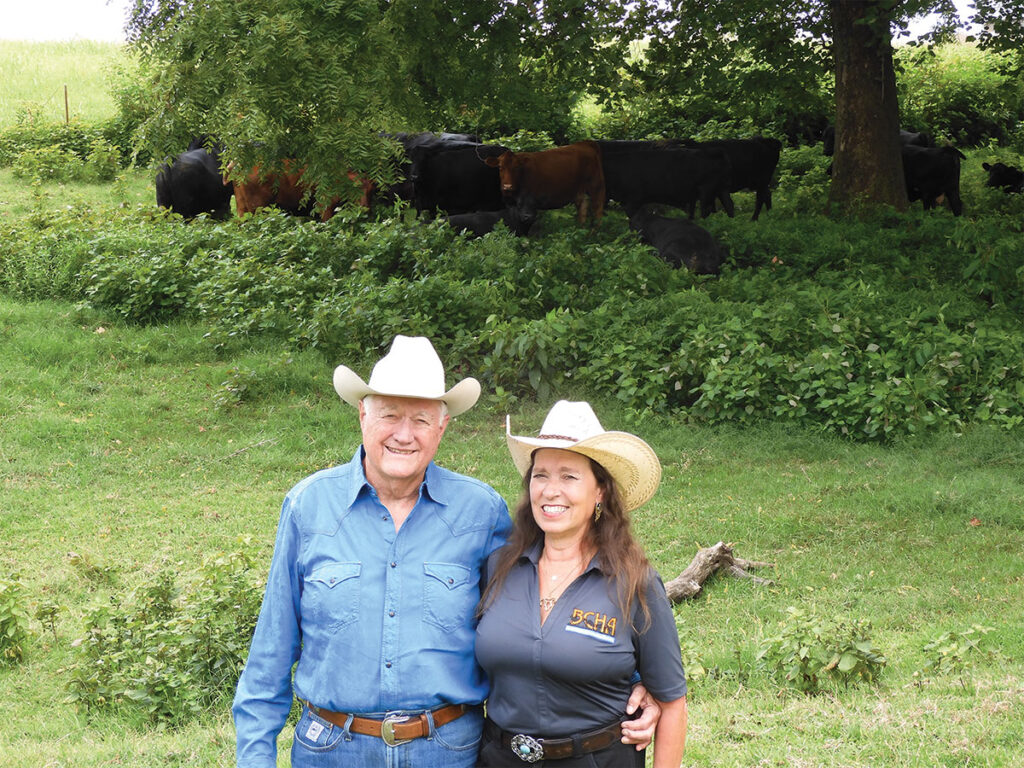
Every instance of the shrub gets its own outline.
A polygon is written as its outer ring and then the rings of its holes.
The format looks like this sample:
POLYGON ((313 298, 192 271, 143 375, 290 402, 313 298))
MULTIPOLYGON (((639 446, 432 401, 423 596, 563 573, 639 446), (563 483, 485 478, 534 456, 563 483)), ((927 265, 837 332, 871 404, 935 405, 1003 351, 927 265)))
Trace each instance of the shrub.
POLYGON ((780 622, 780 634, 763 639, 757 659, 766 661, 774 670, 781 670, 787 681, 803 692, 813 694, 820 690, 824 679, 830 678, 846 685, 861 678, 871 683, 877 679, 887 662, 870 639, 871 623, 865 620, 826 619, 813 612, 790 606, 787 610, 787 618, 780 622))
POLYGON ((965 676, 969 673, 975 657, 984 652, 982 646, 986 636, 993 628, 976 624, 967 630, 942 632, 924 645, 923 650, 926 656, 926 662, 922 668, 913 674, 917 679, 931 675, 957 675, 962 687, 966 688, 965 676))
POLYGON ((80 170, 81 160, 72 153, 57 146, 49 146, 23 151, 14 161, 12 169, 15 177, 29 181, 48 182, 65 182, 78 178, 81 174, 80 170))
POLYGON ((99 182, 109 182, 114 180, 121 167, 121 154, 119 148, 104 138, 98 137, 91 142, 84 173, 82 175, 83 179, 99 182))
POLYGON ((87 710, 117 706, 137 713, 147 722, 182 724, 201 713, 225 707, 232 694, 245 659, 258 614, 263 580, 257 573, 249 550, 210 555, 197 573, 189 574, 186 583, 178 584, 173 567, 157 573, 150 582, 126 598, 117 597, 88 611, 85 620, 85 635, 75 643, 75 660, 66 671, 71 702, 87 710))
POLYGON ((19 663, 24 657, 28 640, 30 636, 28 615, 21 592, 22 587, 19 581, 15 579, 0 579, 0 666, 9 666, 19 663))
POLYGON ((899 72, 897 78, 901 116, 904 126, 949 138, 958 145, 975 146, 990 138, 1001 140, 1008 138, 1008 129, 1024 117, 1024 106, 1018 80, 1008 74, 1012 64, 1010 55, 982 49, 972 43, 955 43, 929 48, 906 46, 897 50, 896 57, 899 72))

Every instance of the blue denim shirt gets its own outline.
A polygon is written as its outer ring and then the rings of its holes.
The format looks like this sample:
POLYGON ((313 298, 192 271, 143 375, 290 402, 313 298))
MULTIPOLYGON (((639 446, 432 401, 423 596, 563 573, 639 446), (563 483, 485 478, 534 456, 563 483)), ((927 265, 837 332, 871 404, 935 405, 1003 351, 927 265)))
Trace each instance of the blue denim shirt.
POLYGON ((285 723, 294 695, 326 710, 360 714, 429 709, 451 703, 482 704, 489 690, 486 678, 474 659, 475 610, 480 594, 481 567, 490 553, 504 544, 512 524, 505 501, 489 485, 429 464, 416 505, 399 530, 364 475, 362 447, 348 464, 320 471, 298 483, 285 497, 260 616, 233 704, 239 766, 276 766, 276 738, 285 723))

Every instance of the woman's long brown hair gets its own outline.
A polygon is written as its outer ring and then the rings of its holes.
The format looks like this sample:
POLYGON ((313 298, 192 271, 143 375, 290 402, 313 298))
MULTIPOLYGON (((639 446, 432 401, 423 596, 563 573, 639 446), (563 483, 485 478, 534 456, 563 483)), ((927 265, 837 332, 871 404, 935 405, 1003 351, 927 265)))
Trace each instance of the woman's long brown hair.
MULTIPOLYGON (((583 546, 597 553, 602 570, 616 586, 617 604, 624 619, 628 618, 634 631, 644 631, 650 626, 651 616, 646 594, 648 586, 650 566, 645 554, 632 534, 630 518, 623 504, 614 479, 599 463, 588 457, 592 469, 603 494, 603 510, 599 519, 590 523, 583 546), (643 618, 641 627, 634 626, 632 619, 632 608, 635 600, 643 618)), ((515 509, 512 533, 508 542, 498 555, 496 565, 483 592, 477 611, 479 616, 494 602, 513 566, 522 555, 536 543, 543 540, 543 532, 534 519, 530 497, 530 482, 533 466, 533 461, 523 477, 523 492, 515 509)))

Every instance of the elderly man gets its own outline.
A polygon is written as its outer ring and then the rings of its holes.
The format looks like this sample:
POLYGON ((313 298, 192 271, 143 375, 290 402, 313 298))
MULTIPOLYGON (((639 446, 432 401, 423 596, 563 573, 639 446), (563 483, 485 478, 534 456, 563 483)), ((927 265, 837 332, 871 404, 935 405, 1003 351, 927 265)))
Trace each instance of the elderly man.
MULTIPOLYGON (((474 657, 475 609, 480 596, 481 567, 489 554, 504 543, 511 526, 505 501, 486 483, 438 467, 433 461, 450 418, 470 409, 479 397, 480 383, 468 377, 445 392, 443 365, 428 339, 399 336, 374 368, 367 384, 345 365, 335 370, 334 386, 343 401, 358 407, 362 444, 349 463, 315 473, 298 483, 285 497, 260 616, 233 705, 239 768, 275 768, 277 739, 292 706, 293 695, 303 704, 292 745, 291 766, 453 768, 474 766, 482 729, 482 706, 489 686, 474 657)), ((647 744, 657 717, 656 707, 623 730, 625 742, 647 744)), ((634 710, 645 692, 639 687, 629 705, 634 710)))

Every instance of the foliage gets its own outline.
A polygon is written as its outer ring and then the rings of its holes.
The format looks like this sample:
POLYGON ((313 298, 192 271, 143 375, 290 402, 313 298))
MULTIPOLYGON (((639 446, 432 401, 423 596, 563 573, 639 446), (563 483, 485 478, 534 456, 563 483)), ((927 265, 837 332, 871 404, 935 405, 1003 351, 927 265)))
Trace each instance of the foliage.
POLYGON ((982 646, 986 635, 993 631, 993 627, 976 624, 965 630, 942 632, 922 647, 927 659, 924 665, 914 676, 924 678, 933 675, 956 675, 965 689, 965 675, 969 673, 975 658, 984 650, 982 646))
MULTIPOLYGON (((1022 227, 1016 200, 977 185, 965 189, 965 200, 984 199, 993 212, 973 220, 937 212, 901 216, 884 212, 863 220, 831 221, 820 214, 825 160, 811 147, 783 152, 775 209, 758 222, 714 216, 703 222, 733 255, 722 275, 712 279, 672 270, 635 239, 614 209, 599 230, 578 229, 563 211, 546 215, 532 238, 515 238, 503 229, 476 241, 457 234, 440 222, 343 214, 326 223, 302 223, 270 210, 244 222, 182 221, 153 211, 120 211, 113 220, 70 212, 42 215, 32 226, 12 228, 0 258, 0 285, 16 295, 72 297, 131 322, 160 323, 184 315, 204 323, 209 341, 219 346, 266 336, 285 340, 296 349, 315 348, 328 359, 371 360, 399 332, 429 335, 447 357, 476 376, 505 403, 578 387, 642 412, 673 412, 691 422, 753 425, 763 420, 806 425, 858 439, 882 440, 985 421, 1010 430, 1024 422, 1024 342, 1018 316, 1024 309, 1024 271, 1017 246, 1022 227)), ((226 406, 252 398, 247 374, 241 369, 220 388, 226 406)))
POLYGON ((22 583, 16 579, 0 579, 0 667, 6 667, 19 663, 24 657, 29 636, 28 614, 22 596, 22 583))
POLYGON ((763 639, 757 658, 782 671, 786 679, 802 692, 812 694, 820 691, 824 678, 829 677, 846 685, 858 679, 874 682, 886 664, 886 659, 877 649, 870 637, 871 622, 866 620, 827 619, 812 611, 790 606, 787 610, 787 618, 780 622, 780 634, 763 639))
POLYGON ((76 658, 66 671, 71 702, 89 711, 116 706, 139 713, 144 720, 152 723, 181 724, 202 713, 225 706, 237 682, 255 626, 262 591, 249 542, 244 550, 228 553, 215 553, 206 558, 199 571, 180 584, 174 567, 165 568, 127 598, 116 597, 87 611, 84 636, 75 643, 76 658))
POLYGON ((953 141, 958 146, 976 146, 990 139, 1005 141, 1012 128, 1024 118, 1024 104, 1018 79, 1010 76, 1016 57, 1003 53, 988 51, 971 44, 946 44, 930 48, 906 47, 899 49, 896 56, 901 119, 904 126, 953 141))
POLYGON ((76 178, 81 161, 73 154, 56 146, 49 146, 25 151, 18 156, 13 165, 13 170, 15 177, 31 181, 63 182, 76 178))
POLYGON ((82 181, 108 182, 114 179, 121 167, 121 157, 118 148, 108 143, 104 138, 97 136, 91 140, 84 160, 76 154, 57 145, 44 146, 23 151, 15 159, 12 167, 15 177, 32 181, 51 183, 64 182, 75 180, 82 181))
POLYGON ((140 145, 160 155, 186 136, 204 133, 219 137, 239 169, 279 166, 283 158, 297 158, 323 201, 340 194, 345 200, 355 194, 336 169, 352 168, 379 183, 390 179, 396 146, 377 132, 424 125, 435 130, 466 130, 494 135, 518 130, 547 131, 560 140, 566 136, 572 103, 586 81, 611 71, 618 51, 613 32, 621 4, 584 0, 555 0, 536 7, 503 0, 444 0, 380 3, 370 0, 312 5, 298 0, 210 3, 136 0, 130 36, 148 81, 149 113, 139 130, 140 145))

